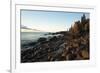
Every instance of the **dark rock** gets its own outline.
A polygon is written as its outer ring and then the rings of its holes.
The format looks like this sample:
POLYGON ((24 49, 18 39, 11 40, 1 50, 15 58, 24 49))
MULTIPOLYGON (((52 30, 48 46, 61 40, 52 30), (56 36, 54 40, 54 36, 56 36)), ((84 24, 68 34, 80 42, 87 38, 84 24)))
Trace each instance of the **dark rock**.
POLYGON ((48 40, 51 41, 57 41, 58 37, 57 39, 57 36, 55 36, 50 39, 48 40))
POLYGON ((39 38, 37 42, 44 43, 48 40, 47 39, 43 37, 42 37, 40 38, 39 38))

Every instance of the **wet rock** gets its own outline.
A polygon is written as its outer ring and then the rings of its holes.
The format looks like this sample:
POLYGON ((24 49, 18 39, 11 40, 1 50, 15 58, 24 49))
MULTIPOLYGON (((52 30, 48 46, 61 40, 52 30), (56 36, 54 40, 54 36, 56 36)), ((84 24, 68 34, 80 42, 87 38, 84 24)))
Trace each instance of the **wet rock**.
POLYGON ((38 39, 38 42, 42 43, 46 42, 47 39, 43 37, 42 37, 38 39))

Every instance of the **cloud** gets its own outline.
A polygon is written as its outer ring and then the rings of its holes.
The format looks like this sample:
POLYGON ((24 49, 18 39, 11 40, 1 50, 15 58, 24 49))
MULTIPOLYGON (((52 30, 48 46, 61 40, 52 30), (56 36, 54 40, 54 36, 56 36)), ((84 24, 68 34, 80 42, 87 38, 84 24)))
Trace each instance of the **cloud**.
POLYGON ((30 30, 40 31, 40 30, 29 28, 27 26, 21 25, 21 29, 25 29, 30 30))
POLYGON ((23 25, 21 25, 21 29, 30 29, 31 31, 31 28, 29 28, 23 25))

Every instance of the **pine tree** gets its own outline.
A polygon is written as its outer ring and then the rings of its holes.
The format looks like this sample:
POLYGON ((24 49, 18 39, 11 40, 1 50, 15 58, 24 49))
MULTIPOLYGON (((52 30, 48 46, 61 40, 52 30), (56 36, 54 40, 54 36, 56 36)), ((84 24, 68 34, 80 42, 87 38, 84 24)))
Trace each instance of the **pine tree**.
POLYGON ((84 13, 83 16, 81 18, 81 22, 83 25, 86 20, 86 17, 84 13))

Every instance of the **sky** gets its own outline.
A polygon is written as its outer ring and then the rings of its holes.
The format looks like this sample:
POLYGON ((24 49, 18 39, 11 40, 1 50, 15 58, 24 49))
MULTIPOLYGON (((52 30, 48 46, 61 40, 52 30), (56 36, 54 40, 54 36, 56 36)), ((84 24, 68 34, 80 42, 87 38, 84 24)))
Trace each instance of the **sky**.
POLYGON ((21 25, 22 25, 28 28, 36 29, 42 31, 49 32, 53 32, 64 31, 68 30, 69 26, 70 28, 72 24, 74 24, 75 21, 81 20, 81 17, 84 13, 86 16, 86 18, 89 18, 89 13, 85 13, 75 12, 63 12, 55 11, 57 12, 53 11, 41 11, 27 10, 21 10, 21 25))

